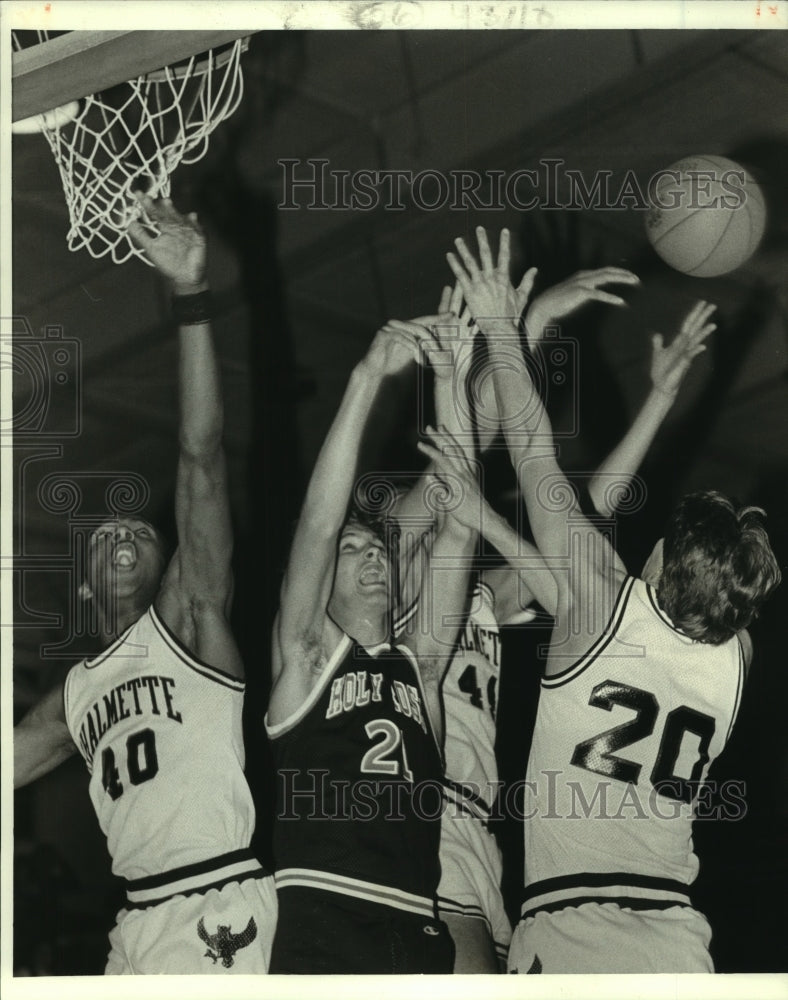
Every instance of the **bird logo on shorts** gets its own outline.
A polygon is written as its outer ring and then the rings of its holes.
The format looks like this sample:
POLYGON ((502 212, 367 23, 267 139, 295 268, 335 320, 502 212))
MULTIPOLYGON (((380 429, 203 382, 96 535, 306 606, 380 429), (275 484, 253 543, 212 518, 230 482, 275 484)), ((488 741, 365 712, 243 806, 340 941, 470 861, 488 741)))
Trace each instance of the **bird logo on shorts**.
POLYGON ((215 934, 209 935, 205 927, 204 918, 200 917, 197 927, 198 936, 208 945, 208 950, 203 957, 210 957, 215 965, 220 957, 224 968, 230 968, 234 963, 234 955, 240 949, 248 946, 257 937, 257 929, 255 921, 252 916, 243 932, 236 934, 231 934, 231 925, 219 925, 215 934))

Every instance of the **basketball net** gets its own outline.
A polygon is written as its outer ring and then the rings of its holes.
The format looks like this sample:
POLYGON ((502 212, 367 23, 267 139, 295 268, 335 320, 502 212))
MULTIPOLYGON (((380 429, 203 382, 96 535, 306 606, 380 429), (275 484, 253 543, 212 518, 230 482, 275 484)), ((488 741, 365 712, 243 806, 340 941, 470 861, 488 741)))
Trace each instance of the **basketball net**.
POLYGON ((134 255, 149 263, 143 251, 132 243, 127 234, 128 223, 139 217, 154 232, 156 227, 147 217, 132 192, 139 191, 153 198, 170 196, 171 174, 181 164, 195 163, 207 153, 209 134, 236 110, 244 93, 240 56, 248 46, 248 39, 237 39, 230 47, 208 52, 184 62, 137 78, 36 118, 36 128, 46 136, 59 170, 71 222, 66 241, 70 250, 86 249, 95 259, 110 254, 114 263, 122 263, 134 255))

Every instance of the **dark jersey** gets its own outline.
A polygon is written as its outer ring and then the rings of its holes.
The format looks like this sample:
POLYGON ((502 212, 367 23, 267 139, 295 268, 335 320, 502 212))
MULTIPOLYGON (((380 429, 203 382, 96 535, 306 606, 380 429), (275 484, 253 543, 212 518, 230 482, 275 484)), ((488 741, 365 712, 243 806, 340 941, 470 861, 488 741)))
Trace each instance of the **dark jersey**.
POLYGON ((345 635, 302 708, 279 725, 268 726, 279 783, 274 845, 278 889, 293 885, 325 889, 428 915, 438 885, 442 763, 429 721, 418 669, 408 649, 383 645, 367 652, 345 635))

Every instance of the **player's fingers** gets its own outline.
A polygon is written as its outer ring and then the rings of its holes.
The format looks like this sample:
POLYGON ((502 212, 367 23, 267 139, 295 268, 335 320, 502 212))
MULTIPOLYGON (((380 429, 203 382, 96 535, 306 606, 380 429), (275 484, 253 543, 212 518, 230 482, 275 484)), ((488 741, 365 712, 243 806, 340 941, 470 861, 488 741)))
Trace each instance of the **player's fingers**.
POLYGON ((438 306, 438 312, 441 313, 451 311, 451 303, 452 289, 450 285, 445 285, 442 290, 438 306))
MULTIPOLYGON (((510 233, 508 228, 503 228, 500 232, 497 270, 508 278, 511 258, 510 249, 510 233)), ((478 227, 483 231, 482 227, 478 227)))
MULTIPOLYGON (((455 245, 460 258, 470 276, 474 277, 480 273, 476 260, 468 249, 463 239, 460 237, 455 239, 455 245)), ((459 276, 455 270, 456 275, 459 280, 459 276)))
POLYGON ((149 250, 155 240, 154 236, 147 232, 143 225, 137 220, 132 220, 127 227, 127 232, 132 241, 143 250, 149 250))
POLYGON ((592 289, 588 291, 588 299, 591 301, 596 301, 607 304, 619 306, 627 306, 626 300, 621 297, 608 292, 603 291, 600 289, 592 289))
POLYGON ((663 349, 664 344, 664 340, 663 336, 659 333, 654 333, 651 337, 652 349, 655 353, 663 349))
POLYGON ((489 273, 494 269, 494 264, 488 238, 485 229, 481 226, 476 226, 476 233, 479 250, 480 261, 482 266, 482 270, 489 273))
POLYGON ((420 440, 417 443, 417 448, 430 459, 436 466, 442 458, 441 453, 433 446, 427 442, 420 440))
POLYGON ((451 292, 449 303, 449 310, 456 315, 459 315, 462 309, 463 301, 463 292, 458 282, 455 282, 454 286, 451 292))
POLYGON ((717 309, 716 303, 706 303, 705 307, 699 312, 698 321, 701 324, 705 324, 717 309))
MULTIPOLYGON (((422 337, 411 329, 410 330, 409 325, 396 320, 392 320, 385 323, 381 329, 390 339, 398 340, 400 342, 415 346, 417 349, 422 337)), ((429 337, 428 331, 424 331, 425 336, 429 337)), ((415 330, 421 329, 415 326, 415 330)))
POLYGON ((526 302, 531 293, 538 271, 536 267, 528 269, 518 285, 516 290, 518 298, 521 302, 526 302))
POLYGON ((447 262, 465 296, 467 296, 470 286, 471 278, 464 268, 455 254, 450 252, 446 254, 447 262))
POLYGON ((682 330, 688 329, 696 323, 709 304, 703 300, 698 300, 693 305, 684 319, 682 326, 682 330))
POLYGON ((698 344, 707 339, 712 332, 717 329, 716 324, 707 324, 698 330, 692 339, 692 344, 698 344))
POLYGON ((622 268, 612 267, 604 267, 593 271, 584 273, 583 279, 584 284, 590 281, 593 285, 608 283, 623 283, 633 285, 640 284, 640 279, 635 273, 622 268))
POLYGON ((459 334, 461 339, 470 339, 474 337, 478 329, 474 319, 467 305, 463 310, 460 316, 460 321, 459 334))
POLYGON ((417 442, 417 446, 421 452, 428 456, 437 469, 446 474, 455 473, 446 455, 439 444, 422 439, 417 442))
POLYGON ((456 325, 456 316, 450 312, 446 311, 438 314, 430 314, 414 318, 410 320, 404 320, 392 319, 387 322, 391 323, 400 324, 410 330, 417 335, 422 335, 429 332, 429 328, 441 325, 456 325))

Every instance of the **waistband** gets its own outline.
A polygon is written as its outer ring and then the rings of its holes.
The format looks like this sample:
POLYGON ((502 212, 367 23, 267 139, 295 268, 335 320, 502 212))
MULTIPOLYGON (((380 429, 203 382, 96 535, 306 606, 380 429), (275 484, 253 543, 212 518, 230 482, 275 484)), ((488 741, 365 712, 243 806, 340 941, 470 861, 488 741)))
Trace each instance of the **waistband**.
POLYGON ((432 919, 436 919, 436 904, 433 898, 422 896, 391 887, 326 871, 300 868, 279 869, 274 875, 277 891, 295 886, 304 887, 337 893, 413 913, 432 919))
POLYGON ((259 862, 251 850, 247 848, 233 851, 202 861, 170 870, 159 874, 125 882, 126 894, 129 908, 138 909, 156 905, 176 895, 190 895, 196 893, 204 893, 213 888, 220 888, 229 882, 264 877, 268 874, 259 862))
POLYGON ((688 885, 675 880, 631 873, 590 873, 586 872, 542 880, 525 888, 522 898, 521 920, 538 912, 552 912, 571 906, 579 906, 586 902, 613 903, 633 909, 664 909, 674 906, 692 906, 688 885))

